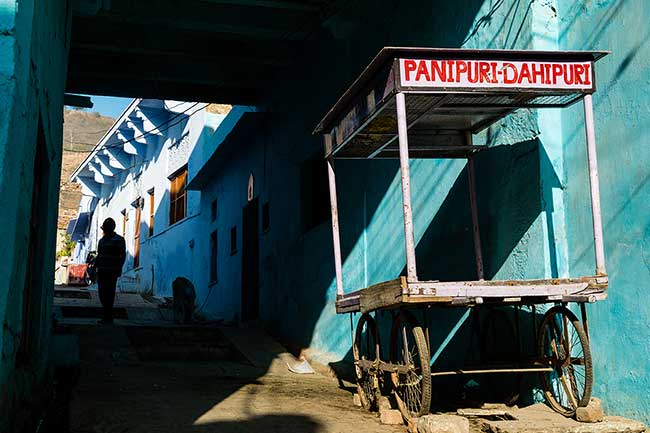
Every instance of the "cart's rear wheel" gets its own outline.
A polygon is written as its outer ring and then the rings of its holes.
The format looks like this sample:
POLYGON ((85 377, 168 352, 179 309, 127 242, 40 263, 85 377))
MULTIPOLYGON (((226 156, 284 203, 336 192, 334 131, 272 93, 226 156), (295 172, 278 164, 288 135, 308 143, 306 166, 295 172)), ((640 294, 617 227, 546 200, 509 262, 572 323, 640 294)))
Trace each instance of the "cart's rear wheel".
POLYGON ((357 388, 361 403, 363 407, 369 410, 376 410, 379 394, 379 387, 377 366, 369 367, 363 367, 359 365, 359 360, 374 362, 380 359, 379 339, 375 320, 371 317, 369 313, 365 313, 360 318, 357 326, 353 350, 357 383, 357 388))
POLYGON ((589 402, 591 396, 593 381, 593 372, 589 341, 582 324, 572 312, 564 307, 557 306, 550 309, 545 315, 539 330, 538 341, 539 354, 554 371, 541 373, 541 380, 546 400, 554 410, 566 416, 573 416, 577 408, 586 406, 589 402))
POLYGON ((418 324, 413 315, 406 311, 402 311, 394 319, 391 331, 391 362, 407 367, 406 372, 392 372, 391 377, 394 388, 395 397, 399 408, 403 416, 407 419, 412 419, 427 414, 429 410, 431 398, 431 374, 429 362, 429 351, 423 330, 418 324))

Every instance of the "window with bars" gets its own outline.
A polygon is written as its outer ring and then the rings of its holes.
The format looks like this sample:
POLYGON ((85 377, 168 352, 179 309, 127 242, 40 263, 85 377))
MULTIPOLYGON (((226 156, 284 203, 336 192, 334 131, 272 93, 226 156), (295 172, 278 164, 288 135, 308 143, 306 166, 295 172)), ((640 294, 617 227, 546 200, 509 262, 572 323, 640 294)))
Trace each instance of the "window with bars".
POLYGON ((170 225, 171 225, 185 218, 187 205, 187 194, 186 189, 188 172, 187 169, 187 165, 170 177, 170 225))

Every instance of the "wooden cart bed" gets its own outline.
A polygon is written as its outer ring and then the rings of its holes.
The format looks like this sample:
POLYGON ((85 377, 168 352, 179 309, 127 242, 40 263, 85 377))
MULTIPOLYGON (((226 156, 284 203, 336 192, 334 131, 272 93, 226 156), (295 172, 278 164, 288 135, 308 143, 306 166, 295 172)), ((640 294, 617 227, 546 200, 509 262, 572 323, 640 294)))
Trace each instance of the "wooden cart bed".
POLYGON ((551 302, 567 302, 590 303, 605 299, 607 295, 608 277, 589 276, 577 278, 527 280, 462 281, 454 282, 427 281, 409 282, 403 277, 381 283, 337 297, 336 306, 337 313, 366 312, 381 309, 391 309, 414 304, 432 304, 450 306, 472 305, 496 302, 506 304, 539 304, 551 302))

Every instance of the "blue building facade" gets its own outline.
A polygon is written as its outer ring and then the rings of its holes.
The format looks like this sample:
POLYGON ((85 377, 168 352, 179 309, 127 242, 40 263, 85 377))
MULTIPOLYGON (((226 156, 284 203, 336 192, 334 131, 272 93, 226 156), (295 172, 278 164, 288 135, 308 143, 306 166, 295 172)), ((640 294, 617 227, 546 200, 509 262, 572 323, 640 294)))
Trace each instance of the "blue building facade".
MULTIPOLYGON (((650 285, 647 204, 650 197, 647 117, 650 113, 648 3, 643 0, 518 1, 469 0, 462 2, 414 1, 397 13, 393 2, 361 0, 328 18, 306 52, 296 52, 289 69, 275 78, 256 110, 237 108, 188 158, 188 187, 201 191, 195 208, 197 220, 196 231, 181 243, 178 259, 183 260, 193 238, 197 272, 206 279, 196 284, 204 311, 223 317, 243 317, 242 288, 254 299, 249 272, 243 272, 243 253, 255 257, 250 234, 253 203, 257 198, 257 268, 258 310, 244 312, 249 317, 257 316, 280 340, 326 364, 350 359, 350 321, 334 312, 335 284, 326 193, 319 182, 326 177, 317 163, 322 153, 321 138, 311 136, 312 128, 380 48, 387 45, 517 49, 579 49, 612 50, 597 66, 598 89, 594 96, 607 262, 610 279, 609 299, 588 308, 595 367, 595 395, 603 399, 607 412, 634 417, 650 423, 650 402, 644 398, 650 381, 648 362, 650 350, 650 310, 643 296, 650 285)), ((0 99, 3 103, 0 126, 0 196, 5 210, 0 228, 6 252, 0 275, 0 415, 8 413, 46 377, 57 186, 60 156, 61 120, 70 24, 70 13, 52 1, 0 2, 0 99), (31 327, 37 331, 30 350, 38 368, 18 363, 20 342, 31 327), (35 262, 28 239, 38 239, 45 262, 35 262), (32 177, 37 158, 50 170, 32 177), (15 191, 43 191, 31 201, 15 191), (47 270, 30 281, 28 267, 47 270), (27 316, 23 307, 26 303, 38 306, 27 316), (29 223, 31 215, 42 215, 35 226, 29 223), (36 157, 40 142, 47 151, 36 157), (35 232, 39 225, 53 231, 35 232)), ((493 127, 482 137, 491 147, 483 161, 477 161, 479 206, 487 277, 524 278, 593 274, 593 258, 582 110, 578 105, 566 110, 519 111, 493 127)), ((398 166, 394 160, 364 163, 338 163, 339 196, 346 291, 398 276, 404 268, 398 166)), ((464 161, 412 161, 416 237, 422 277, 445 279, 474 277, 464 161)), ((440 342, 459 317, 455 312, 438 313, 432 344, 440 342)), ((464 327, 453 341, 462 343, 470 337, 464 327)), ((10 417, 0 416, 0 431, 4 425, 10 417)), ((109 89, 112 81, 105 79, 102 89, 109 89)))
POLYGON ((200 223, 200 192, 185 190, 187 179, 193 173, 188 165, 190 154, 212 135, 225 115, 208 113, 207 104, 143 99, 135 99, 128 107, 72 175, 72 180, 81 184, 83 196, 80 204, 79 215, 73 236, 76 241, 73 262, 84 263, 88 254, 97 249, 97 244, 102 235, 101 224, 109 216, 116 221, 116 232, 126 238, 127 256, 122 275, 118 281, 118 290, 133 292, 148 292, 159 297, 172 296, 172 281, 180 275, 194 281, 201 281, 205 267, 199 266, 202 257, 195 252, 203 248, 202 239, 196 237, 200 223))

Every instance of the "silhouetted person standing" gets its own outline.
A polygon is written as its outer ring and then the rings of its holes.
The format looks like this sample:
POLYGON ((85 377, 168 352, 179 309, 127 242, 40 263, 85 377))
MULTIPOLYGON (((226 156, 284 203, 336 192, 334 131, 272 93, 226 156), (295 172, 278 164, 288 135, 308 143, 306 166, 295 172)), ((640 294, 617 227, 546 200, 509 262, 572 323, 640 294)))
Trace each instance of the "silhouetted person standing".
POLYGON ((107 218, 103 223, 101 227, 104 235, 99 241, 95 263, 99 296, 103 309, 103 317, 100 323, 109 324, 113 322, 113 307, 115 299, 116 287, 117 278, 121 275, 126 256, 126 248, 124 238, 115 233, 116 222, 111 218, 107 218))

